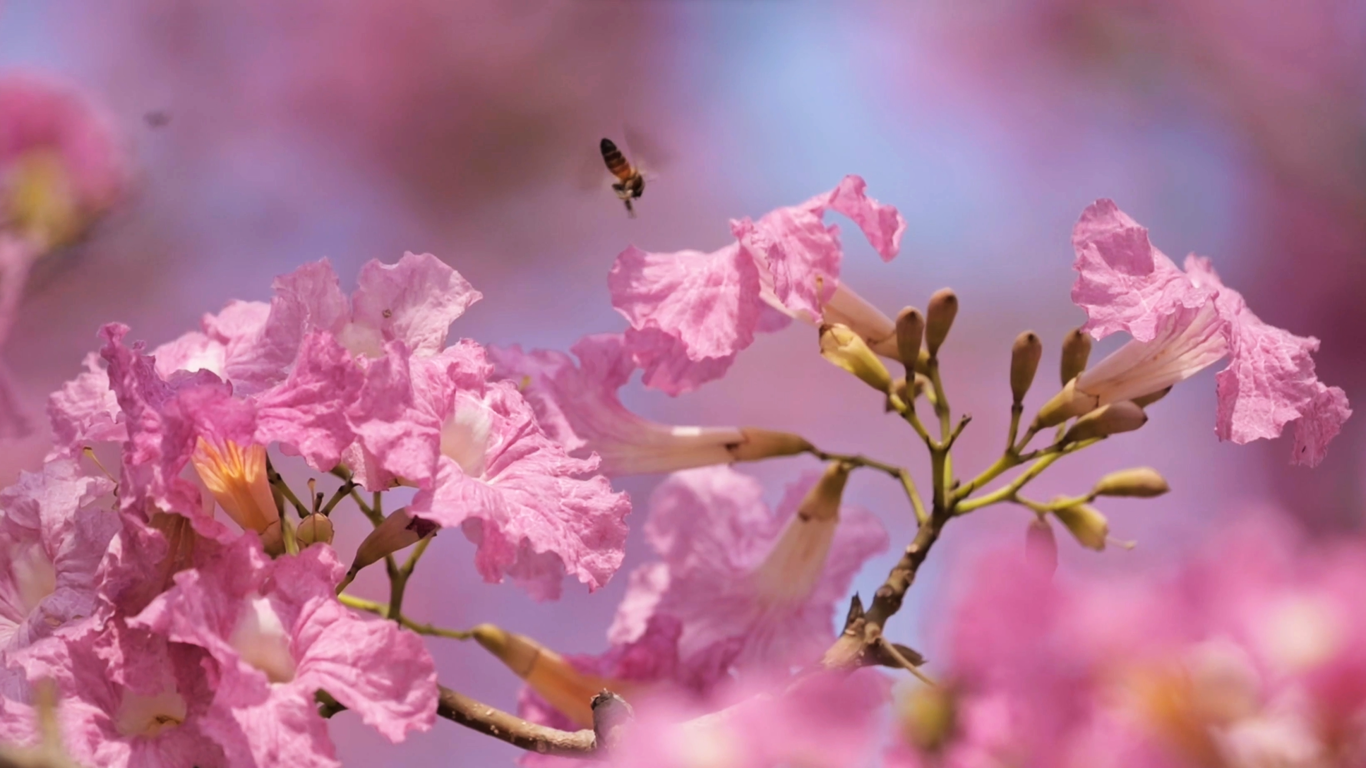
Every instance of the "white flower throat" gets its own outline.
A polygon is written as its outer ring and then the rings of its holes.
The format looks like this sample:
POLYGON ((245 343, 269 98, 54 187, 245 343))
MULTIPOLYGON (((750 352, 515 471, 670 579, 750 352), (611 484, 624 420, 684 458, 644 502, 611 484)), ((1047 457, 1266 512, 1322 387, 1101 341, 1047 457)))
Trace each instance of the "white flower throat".
POLYGON ((242 608, 229 641, 247 663, 264 673, 272 683, 285 683, 293 680, 296 670, 296 665, 290 649, 290 638, 280 618, 266 597, 256 597, 248 600, 242 608))
POLYGON ((441 453, 457 463, 468 477, 479 478, 484 475, 492 434, 493 414, 485 404, 471 397, 458 395, 452 416, 443 424, 441 431, 441 453))

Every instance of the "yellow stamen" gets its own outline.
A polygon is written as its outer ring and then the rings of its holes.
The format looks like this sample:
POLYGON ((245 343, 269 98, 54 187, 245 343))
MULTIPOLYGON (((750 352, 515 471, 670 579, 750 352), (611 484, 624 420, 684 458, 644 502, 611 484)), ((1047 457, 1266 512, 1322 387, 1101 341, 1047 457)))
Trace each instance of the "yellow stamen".
POLYGON ((10 226, 45 249, 67 244, 78 237, 82 228, 80 212, 60 155, 54 151, 40 150, 30 152, 19 158, 6 180, 7 193, 0 203, 10 226))

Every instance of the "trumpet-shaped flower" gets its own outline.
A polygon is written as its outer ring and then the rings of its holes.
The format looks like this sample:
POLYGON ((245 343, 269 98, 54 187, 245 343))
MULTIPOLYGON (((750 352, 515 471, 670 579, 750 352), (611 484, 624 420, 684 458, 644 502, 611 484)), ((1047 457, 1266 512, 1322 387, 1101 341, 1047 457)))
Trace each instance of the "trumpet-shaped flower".
POLYGON ((894 355, 894 324, 838 281, 843 254, 836 227, 823 224, 823 213, 832 209, 853 219, 885 261, 897 255, 906 223, 895 209, 866 196, 863 179, 849 175, 833 190, 796 206, 777 209, 756 221, 747 219, 731 222, 736 241, 714 252, 648 253, 632 246, 618 256, 608 280, 614 306, 631 324, 624 338, 648 386, 676 395, 723 375, 738 352, 752 344, 755 331, 775 329, 773 316, 765 313, 768 307, 815 324, 824 320, 846 323, 887 352, 894 355))
POLYGON ((298 555, 269 560, 251 538, 242 538, 201 567, 177 574, 175 587, 152 602, 133 622, 173 641, 205 649, 218 665, 221 677, 204 730, 221 745, 231 764, 337 765, 325 722, 315 709, 314 692, 326 691, 393 742, 401 741, 409 731, 426 731, 435 720, 437 694, 434 665, 420 638, 391 622, 361 618, 339 603, 333 591, 344 570, 329 547, 308 547, 298 555))
POLYGON ((1248 309, 1241 295, 1223 285, 1206 259, 1188 255, 1184 272, 1149 242, 1147 231, 1106 199, 1087 207, 1073 233, 1078 276, 1071 298, 1089 314, 1086 327, 1097 339, 1124 330, 1134 339, 1076 378, 1076 395, 1083 408, 1136 398, 1162 390, 1227 357, 1230 365, 1216 376, 1219 405, 1215 434, 1239 444, 1278 436, 1287 423, 1296 422, 1296 436, 1292 462, 1314 466, 1326 455, 1326 447, 1351 413, 1343 390, 1319 383, 1311 355, 1320 343, 1265 324, 1248 309))
POLYGON ((867 559, 888 547, 888 535, 879 520, 867 511, 838 505, 844 479, 839 470, 830 470, 819 480, 811 475, 790 486, 775 514, 763 503, 760 483, 728 468, 714 467, 675 473, 652 494, 645 536, 662 561, 637 568, 608 636, 612 643, 624 645, 641 637, 653 616, 675 617, 683 626, 678 652, 685 676, 706 670, 735 668, 743 673, 785 673, 792 667, 817 660, 833 640, 833 622, 838 603, 843 600, 855 574, 867 559))
POLYGON ((421 488, 409 508, 412 513, 446 527, 460 526, 477 547, 476 566, 485 579, 496 582, 509 575, 539 599, 558 598, 563 573, 568 572, 593 589, 604 585, 621 563, 626 533, 624 518, 631 506, 625 494, 613 493, 606 478, 596 474, 597 459, 575 459, 542 431, 532 409, 511 382, 492 382, 481 390, 461 387, 460 349, 455 348, 435 358, 413 361, 417 412, 438 428, 429 438, 429 451, 415 454, 413 469, 399 472, 421 488), (421 477, 432 466, 433 475, 421 477))
POLYGON ((580 364, 561 352, 542 350, 523 353, 519 346, 490 350, 498 377, 517 382, 532 405, 543 430, 573 454, 585 458, 594 453, 601 459, 601 471, 608 476, 663 472, 791 454, 810 448, 809 444, 793 435, 736 427, 706 427, 666 425, 646 420, 623 407, 616 393, 635 372, 634 362, 620 333, 584 337, 572 349, 580 364))
POLYGON ((85 474, 74 461, 62 460, 46 464, 40 473, 23 472, 17 483, 0 493, 0 658, 19 650, 55 630, 94 613, 99 580, 97 573, 111 538, 120 526, 111 495, 113 483, 104 477, 85 474))
POLYGON ((123 452, 122 508, 143 520, 160 510, 188 516, 201 534, 219 539, 229 535, 226 528, 204 513, 199 487, 181 475, 187 464, 192 464, 207 488, 237 523, 259 533, 279 516, 264 478, 265 447, 276 443, 287 453, 301 454, 314 468, 326 470, 338 465, 342 450, 354 440, 343 410, 359 387, 359 375, 336 340, 320 333, 306 337, 288 378, 250 398, 239 397, 211 371, 178 371, 163 379, 151 358, 122 344, 127 328, 109 325, 105 330, 106 343, 103 354, 109 366, 108 376, 119 403, 128 437, 123 452))

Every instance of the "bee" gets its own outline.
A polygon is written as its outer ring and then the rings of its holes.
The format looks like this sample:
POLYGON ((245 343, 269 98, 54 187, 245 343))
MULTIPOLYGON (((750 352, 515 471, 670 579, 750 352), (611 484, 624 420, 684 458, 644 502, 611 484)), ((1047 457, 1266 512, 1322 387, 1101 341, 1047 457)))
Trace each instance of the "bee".
POLYGON ((641 197, 645 187, 645 177, 638 168, 631 164, 613 141, 604 137, 599 144, 603 161, 616 180, 611 186, 618 197, 624 204, 629 215, 634 218, 633 200, 641 197))

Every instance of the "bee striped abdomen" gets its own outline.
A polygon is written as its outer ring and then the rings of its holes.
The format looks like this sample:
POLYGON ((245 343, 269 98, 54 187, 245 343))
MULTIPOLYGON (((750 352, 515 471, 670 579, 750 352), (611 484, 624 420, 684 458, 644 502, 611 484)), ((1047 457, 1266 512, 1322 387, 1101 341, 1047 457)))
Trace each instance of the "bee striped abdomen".
POLYGON ((634 170, 623 154, 610 139, 603 138, 600 143, 600 149, 605 164, 610 172, 619 179, 624 181, 634 175, 634 170))

